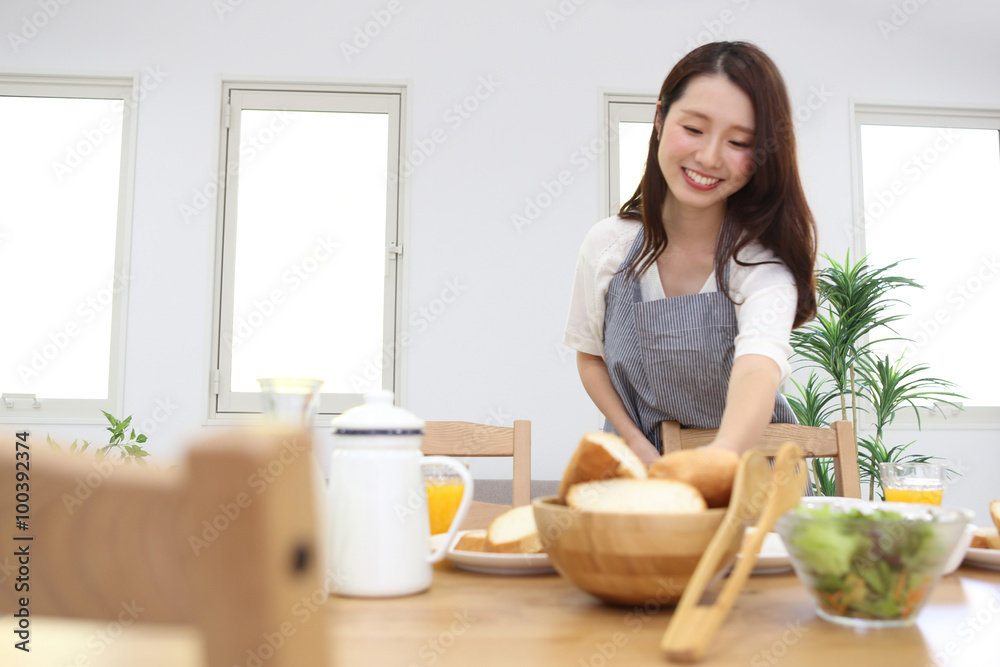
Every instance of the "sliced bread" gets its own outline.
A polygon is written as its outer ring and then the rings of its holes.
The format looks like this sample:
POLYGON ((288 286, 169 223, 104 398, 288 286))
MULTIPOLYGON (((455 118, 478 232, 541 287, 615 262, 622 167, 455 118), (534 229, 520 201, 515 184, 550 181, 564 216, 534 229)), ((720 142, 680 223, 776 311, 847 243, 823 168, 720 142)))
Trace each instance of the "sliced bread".
POLYGON ((996 529, 985 527, 980 527, 975 529, 974 535, 970 546, 971 548, 992 549, 1000 550, 1000 536, 996 529))
POLYGON ((487 529, 470 530, 466 533, 457 541, 452 550, 462 551, 483 552, 487 550, 487 529))
POLYGON ((486 544, 486 551, 505 553, 541 553, 543 549, 538 533, 532 505, 524 505, 512 509, 496 517, 491 523, 487 531, 486 544))
POLYGON ((737 469, 739 465, 739 457, 735 452, 719 449, 698 448, 667 453, 649 467, 649 476, 680 481, 690 484, 700 491, 709 507, 724 507, 728 505, 737 469))
POLYGON ((585 434, 572 457, 563 475, 558 491, 558 497, 561 503, 566 503, 567 495, 573 485, 590 481, 623 478, 645 479, 648 475, 646 467, 620 436, 603 432, 590 432, 585 434))
POLYGON ((659 479, 638 480, 634 479, 612 479, 582 483, 573 486, 567 495, 567 504, 574 509, 592 512, 647 514, 670 514, 693 513, 704 511, 708 506, 699 491, 689 484, 675 480, 659 479))

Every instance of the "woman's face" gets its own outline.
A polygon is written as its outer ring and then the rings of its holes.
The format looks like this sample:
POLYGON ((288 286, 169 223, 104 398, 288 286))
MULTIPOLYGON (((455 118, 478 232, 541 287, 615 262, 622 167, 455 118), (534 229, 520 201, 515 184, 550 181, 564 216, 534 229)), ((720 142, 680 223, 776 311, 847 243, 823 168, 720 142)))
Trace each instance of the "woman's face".
POLYGON ((753 172, 755 114, 750 98, 726 77, 719 75, 701 75, 690 80, 683 95, 671 105, 665 118, 657 126, 660 136, 658 160, 668 188, 668 202, 696 209, 725 208, 726 198, 746 185, 753 172))

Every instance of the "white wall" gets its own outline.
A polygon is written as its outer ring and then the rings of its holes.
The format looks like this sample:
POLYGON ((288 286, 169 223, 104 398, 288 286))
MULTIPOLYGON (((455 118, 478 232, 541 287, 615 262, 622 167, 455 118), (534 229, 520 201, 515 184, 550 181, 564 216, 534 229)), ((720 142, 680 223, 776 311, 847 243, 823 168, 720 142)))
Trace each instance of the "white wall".
MULTIPOLYGON (((423 418, 506 422, 516 417, 533 420, 533 476, 556 479, 583 431, 598 426, 597 414, 580 385, 571 354, 559 346, 578 246, 587 228, 601 216, 598 160, 580 163, 574 154, 601 134, 600 100, 603 92, 655 92, 677 56, 711 37, 753 40, 771 54, 785 74, 794 106, 805 105, 799 135, 802 173, 821 231, 821 250, 841 257, 849 242, 851 200, 848 100, 1000 106, 1000 6, 993 0, 847 0, 836 4, 750 0, 681 1, 513 0, 492 6, 454 0, 322 2, 298 0, 182 0, 160 3, 111 0, 66 1, 41 29, 16 51, 9 42, 42 6, 42 0, 5 0, 0 7, 0 69, 9 72, 116 73, 154 69, 164 78, 140 104, 132 257, 133 276, 129 298, 125 411, 140 421, 156 415, 157 401, 172 407, 150 438, 155 456, 173 458, 187 437, 205 427, 215 223, 214 208, 186 224, 179 213, 217 169, 221 79, 247 77, 313 81, 405 83, 409 91, 408 129, 411 145, 443 127, 448 137, 413 175, 403 214, 408 226, 408 314, 435 300, 450 279, 466 289, 426 330, 413 336, 406 367, 406 405, 423 418), (519 233, 510 220, 562 170, 571 170, 574 181, 537 220, 519 233), (444 121, 443 113, 473 93, 483 77, 498 88, 458 127, 444 121), (350 62, 340 50, 374 15, 392 19, 350 62), (891 26, 894 17, 899 29, 883 34, 878 22, 891 26)), ((998 468, 998 432, 990 430, 924 433, 916 447, 948 456, 959 445, 962 460, 998 468)), ((998 491, 991 477, 975 473, 963 498, 980 510, 998 491)), ((51 427, 54 436, 95 436, 99 426, 51 427)), ((476 468, 484 476, 506 474, 499 463, 476 468)))

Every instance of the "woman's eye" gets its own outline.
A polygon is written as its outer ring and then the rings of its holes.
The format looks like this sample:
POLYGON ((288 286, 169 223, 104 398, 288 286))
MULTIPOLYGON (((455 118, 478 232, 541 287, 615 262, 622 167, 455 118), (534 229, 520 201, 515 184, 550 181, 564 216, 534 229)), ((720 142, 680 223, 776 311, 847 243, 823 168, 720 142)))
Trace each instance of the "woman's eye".
POLYGON ((751 147, 750 146, 750 145, 746 143, 737 141, 731 141, 730 143, 734 146, 742 149, 751 147))
POLYGON ((684 129, 690 133, 698 135, 702 135, 702 131, 696 128, 688 126, 684 126, 684 129))

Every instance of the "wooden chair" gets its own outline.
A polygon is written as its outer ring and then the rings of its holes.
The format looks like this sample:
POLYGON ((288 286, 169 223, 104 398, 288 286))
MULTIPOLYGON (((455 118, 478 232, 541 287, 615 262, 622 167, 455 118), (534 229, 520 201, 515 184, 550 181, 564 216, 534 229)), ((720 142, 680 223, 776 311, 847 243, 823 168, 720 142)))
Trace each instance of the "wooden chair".
MULTIPOLYGON (((530 462, 531 440, 531 422, 527 420, 515 420, 512 427, 506 427, 458 421, 427 421, 421 449, 425 455, 441 455, 459 457, 508 456, 513 458, 513 480, 512 501, 514 507, 529 504, 531 499, 531 471, 530 462)), ((512 507, 507 505, 475 501, 471 507, 462 528, 484 528, 490 520, 512 507)))
MULTIPOLYGON (((827 427, 820 428, 789 424, 769 424, 756 447, 774 456, 781 444, 791 441, 800 446, 806 457, 832 457, 837 496, 861 498, 860 478, 857 456, 857 447, 851 422, 838 420, 827 427)), ((661 425, 661 437, 664 453, 681 449, 689 449, 708 444, 714 439, 717 429, 683 429, 676 421, 663 421, 661 425)))
POLYGON ((302 599, 325 599, 322 576, 326 566, 319 562, 310 459, 310 434, 255 430, 222 434, 192 447, 183 466, 164 470, 97 461, 94 457, 54 452, 37 434, 4 434, 4 454, 0 459, 4 498, 0 502, 0 525, 17 540, 7 542, 27 551, 30 564, 30 591, 17 593, 11 584, 0 587, 0 613, 17 613, 26 606, 32 616, 52 616, 112 621, 125 626, 135 623, 192 624, 201 631, 205 666, 218 667, 247 664, 251 655, 270 667, 316 667, 326 664, 324 613, 301 622, 291 611, 302 599), (25 472, 24 503, 16 513, 14 481, 18 472, 25 472), (30 470, 15 464, 18 451, 30 460, 30 470))

